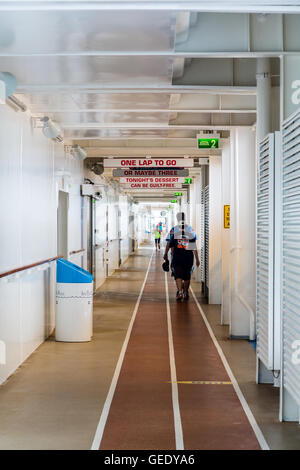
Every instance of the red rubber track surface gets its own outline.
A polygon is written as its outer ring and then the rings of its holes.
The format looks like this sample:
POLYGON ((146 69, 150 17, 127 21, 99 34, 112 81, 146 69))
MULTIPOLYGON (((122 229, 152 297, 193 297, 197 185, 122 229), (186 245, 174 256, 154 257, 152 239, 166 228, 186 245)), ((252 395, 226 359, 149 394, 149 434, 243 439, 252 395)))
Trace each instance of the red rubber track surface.
MULTIPOLYGON (((158 450, 171 450, 176 448, 171 387, 165 283, 165 276, 161 268, 162 258, 154 255, 131 334, 117 385, 104 431, 100 449, 131 450, 139 449, 158 450)), ((260 449, 260 446, 232 385, 216 385, 178 384, 179 401, 185 449, 260 449)), ((176 291, 173 279, 168 275, 169 294, 176 367, 178 381, 230 381, 219 355, 193 298, 186 302, 176 303, 175 298, 176 291)))

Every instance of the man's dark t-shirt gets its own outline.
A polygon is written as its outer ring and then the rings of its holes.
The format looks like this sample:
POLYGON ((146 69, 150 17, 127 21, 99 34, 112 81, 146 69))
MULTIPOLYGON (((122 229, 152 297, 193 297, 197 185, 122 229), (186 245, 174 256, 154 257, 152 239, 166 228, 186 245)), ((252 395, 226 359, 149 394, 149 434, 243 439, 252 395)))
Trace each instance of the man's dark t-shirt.
POLYGON ((174 248, 172 262, 173 266, 180 265, 189 266, 193 266, 193 252, 196 248, 196 241, 197 237, 191 226, 184 224, 184 226, 178 225, 172 228, 166 239, 166 241, 170 243, 170 248, 174 248))

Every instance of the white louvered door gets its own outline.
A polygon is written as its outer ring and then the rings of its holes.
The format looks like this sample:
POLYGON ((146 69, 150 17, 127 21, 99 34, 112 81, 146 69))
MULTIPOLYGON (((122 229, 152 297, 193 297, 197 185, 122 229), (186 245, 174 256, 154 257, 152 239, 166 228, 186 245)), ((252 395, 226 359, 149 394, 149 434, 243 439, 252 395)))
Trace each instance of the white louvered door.
POLYGON ((274 134, 270 134, 259 144, 259 151, 257 171, 257 289, 256 298, 257 332, 257 355, 267 368, 273 370, 273 273, 274 267, 273 262, 274 238, 274 220, 273 216, 274 212, 274 134))
POLYGON ((204 215, 205 209, 205 201, 204 203, 205 196, 205 192, 203 188, 201 191, 201 228, 200 237, 201 243, 200 250, 201 270, 201 282, 204 283, 205 281, 205 231, 204 227, 205 219, 204 215))
POLYGON ((271 371, 279 371, 281 367, 280 326, 280 264, 281 228, 282 224, 281 215, 280 164, 280 132, 275 132, 274 134, 270 134, 260 143, 257 170, 257 278, 256 301, 257 336, 257 356, 267 369, 271 371))
POLYGON ((205 250, 204 254, 205 258, 205 273, 204 271, 205 279, 205 292, 207 296, 208 294, 209 278, 209 188, 208 184, 205 188, 204 199, 205 197, 204 212, 204 220, 205 242, 205 250))
POLYGON ((282 355, 283 373, 282 382, 284 387, 290 394, 300 407, 300 364, 297 363, 297 351, 300 347, 300 110, 283 123, 282 138, 282 216, 283 220, 282 229, 282 277, 281 281, 282 289, 282 355))

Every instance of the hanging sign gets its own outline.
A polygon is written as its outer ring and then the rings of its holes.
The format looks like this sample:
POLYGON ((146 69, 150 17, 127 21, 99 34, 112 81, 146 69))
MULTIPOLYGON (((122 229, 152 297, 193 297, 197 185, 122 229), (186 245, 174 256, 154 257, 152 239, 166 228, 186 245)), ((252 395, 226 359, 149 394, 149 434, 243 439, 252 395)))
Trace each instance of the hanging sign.
POLYGON ((192 184, 192 178, 184 178, 185 181, 183 182, 186 184, 192 184))
POLYGON ((182 188, 182 184, 174 183, 128 183, 122 185, 122 189, 180 189, 182 188))
POLYGON ((176 197, 182 196, 184 194, 181 192, 175 192, 174 195, 176 197))
POLYGON ((202 149, 219 148, 219 141, 220 135, 218 134, 198 134, 197 137, 197 145, 198 149, 202 149))
POLYGON ((171 159, 173 158, 165 159, 159 159, 155 158, 151 159, 137 158, 130 159, 126 158, 122 159, 116 158, 108 158, 103 160, 103 164, 104 168, 136 168, 134 167, 143 168, 149 168, 153 167, 156 168, 160 167, 167 168, 177 167, 190 168, 194 166, 194 162, 193 158, 187 158, 171 159))
POLYGON ((147 168, 125 169, 119 168, 113 170, 113 177, 124 177, 129 176, 136 177, 140 176, 149 177, 159 177, 164 176, 173 177, 171 176, 178 177, 176 176, 189 177, 189 169, 167 168, 162 168, 158 169, 152 168, 147 168))
POLYGON ((230 205, 224 205, 224 227, 225 229, 229 229, 230 227, 230 205))
POLYGON ((131 177, 121 177, 119 181, 121 184, 132 183, 185 183, 185 178, 183 177, 131 177))

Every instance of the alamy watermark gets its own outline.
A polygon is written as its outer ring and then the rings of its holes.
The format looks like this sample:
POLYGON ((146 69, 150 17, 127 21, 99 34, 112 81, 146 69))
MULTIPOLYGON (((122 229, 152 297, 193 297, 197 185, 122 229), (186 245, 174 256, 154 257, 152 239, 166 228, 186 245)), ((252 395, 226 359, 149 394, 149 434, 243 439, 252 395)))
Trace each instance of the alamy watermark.
POLYGON ((0 104, 5 104, 6 100, 6 86, 4 81, 2 80, 0 80, 0 104))
POLYGON ((292 354, 292 358, 291 359, 293 364, 295 365, 299 365, 300 363, 300 340, 294 340, 291 346, 294 351, 292 354))
POLYGON ((0 340, 0 365, 5 365, 6 363, 6 345, 4 341, 0 340))

